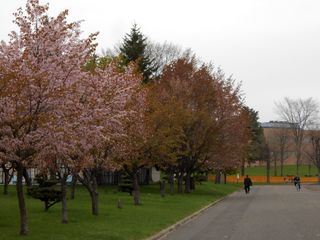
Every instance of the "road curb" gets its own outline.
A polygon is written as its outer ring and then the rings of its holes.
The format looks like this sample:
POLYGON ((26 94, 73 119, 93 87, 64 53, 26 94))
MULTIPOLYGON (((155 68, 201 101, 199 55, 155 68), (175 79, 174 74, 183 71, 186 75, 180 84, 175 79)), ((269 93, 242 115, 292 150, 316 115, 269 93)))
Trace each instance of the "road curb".
POLYGON ((239 191, 236 191, 215 201, 202 208, 201 209, 186 217, 172 225, 165 229, 150 237, 145 239, 146 240, 160 240, 178 227, 184 224, 185 224, 195 218, 199 215, 205 211, 209 208, 224 200, 224 199, 237 192, 239 191))

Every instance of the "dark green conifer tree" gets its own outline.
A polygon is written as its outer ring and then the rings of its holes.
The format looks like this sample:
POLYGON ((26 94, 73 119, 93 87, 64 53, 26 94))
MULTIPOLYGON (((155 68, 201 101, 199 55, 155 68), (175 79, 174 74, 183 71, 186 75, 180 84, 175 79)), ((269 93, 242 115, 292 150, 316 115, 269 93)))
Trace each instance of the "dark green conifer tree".
POLYGON ((127 65, 132 61, 136 62, 139 71, 143 76, 143 82, 145 83, 149 82, 152 78, 157 69, 156 65, 152 59, 146 54, 147 38, 141 33, 140 28, 139 29, 135 23, 128 34, 124 37, 123 42, 119 49, 122 56, 123 56, 125 65, 127 65))
MULTIPOLYGON (((258 160, 261 161, 267 161, 264 157, 265 154, 266 144, 262 127, 260 126, 258 112, 253 109, 246 106, 245 105, 244 110, 248 114, 249 118, 249 124, 248 128, 249 134, 249 141, 247 149, 247 155, 246 160, 248 164, 249 164, 258 160)), ((245 165, 244 160, 241 167, 241 175, 243 176, 245 175, 244 170, 245 165)))

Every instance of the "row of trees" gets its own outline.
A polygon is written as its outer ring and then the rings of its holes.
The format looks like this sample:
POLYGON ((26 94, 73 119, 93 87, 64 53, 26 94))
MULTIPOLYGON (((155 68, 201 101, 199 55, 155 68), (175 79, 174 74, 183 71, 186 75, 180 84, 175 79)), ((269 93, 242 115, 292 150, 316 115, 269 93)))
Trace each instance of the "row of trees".
POLYGON ((191 176, 198 173, 221 172, 226 173, 239 167, 248 156, 252 145, 253 121, 257 119, 257 115, 252 116, 253 111, 244 105, 240 87, 233 79, 225 77, 221 70, 215 71, 211 65, 202 63, 189 51, 183 52, 167 44, 162 45, 171 55, 159 56, 160 45, 147 45, 147 41, 135 24, 116 54, 100 57, 95 55, 97 33, 91 34, 88 38, 80 39, 80 22, 67 23, 68 10, 55 17, 47 16, 48 5, 40 5, 38 0, 28 0, 25 12, 21 8, 14 14, 19 33, 12 32, 8 43, 2 42, 0 46, 0 161, 4 169, 8 166, 17 172, 17 194, 20 213, 20 235, 28 234, 27 211, 23 191, 23 175, 27 179, 26 168, 35 168, 60 181, 62 197, 62 223, 68 223, 67 198, 67 177, 73 174, 87 189, 92 199, 92 213, 98 216, 99 196, 97 185, 97 176, 101 169, 126 171, 133 180, 133 198, 136 205, 140 204, 140 197, 138 175, 142 168, 155 166, 166 173, 173 191, 174 177, 177 177, 178 191, 183 192, 183 181, 185 181, 185 193, 191 193, 191 176))
MULTIPOLYGON (((307 159, 309 163, 313 163, 318 168, 318 172, 320 173, 319 148, 319 129, 318 120, 319 106, 316 100, 312 98, 302 99, 295 99, 285 98, 283 101, 276 103, 276 109, 279 116, 282 121, 272 123, 272 128, 265 134, 269 152, 270 152, 270 157, 273 161, 275 165, 275 171, 277 162, 280 161, 280 176, 283 176, 283 168, 284 160, 289 156, 291 152, 294 153, 296 160, 296 174, 299 175, 299 168, 302 163, 303 158, 307 159)), ((277 175, 276 171, 275 175, 277 175)))

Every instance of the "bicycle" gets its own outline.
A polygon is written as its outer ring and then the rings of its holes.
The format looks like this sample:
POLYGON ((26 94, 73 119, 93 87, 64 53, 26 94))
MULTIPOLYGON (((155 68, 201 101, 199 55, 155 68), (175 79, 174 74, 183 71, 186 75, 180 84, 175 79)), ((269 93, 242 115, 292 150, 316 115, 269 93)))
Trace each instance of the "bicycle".
POLYGON ((301 190, 301 186, 300 182, 296 182, 298 183, 295 183, 295 186, 298 192, 299 191, 301 190))

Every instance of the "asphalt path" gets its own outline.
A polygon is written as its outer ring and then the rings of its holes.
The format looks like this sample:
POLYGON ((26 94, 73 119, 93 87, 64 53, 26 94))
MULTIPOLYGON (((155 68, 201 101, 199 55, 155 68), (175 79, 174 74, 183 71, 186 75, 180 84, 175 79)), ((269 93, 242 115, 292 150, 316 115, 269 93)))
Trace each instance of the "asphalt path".
POLYGON ((196 218, 179 227, 161 239, 176 240, 204 240, 208 239, 213 240, 286 240, 320 240, 320 186, 303 186, 299 193, 292 184, 279 186, 274 185, 264 186, 254 186, 250 194, 246 195, 243 191, 234 193, 224 200, 213 206, 196 218))

